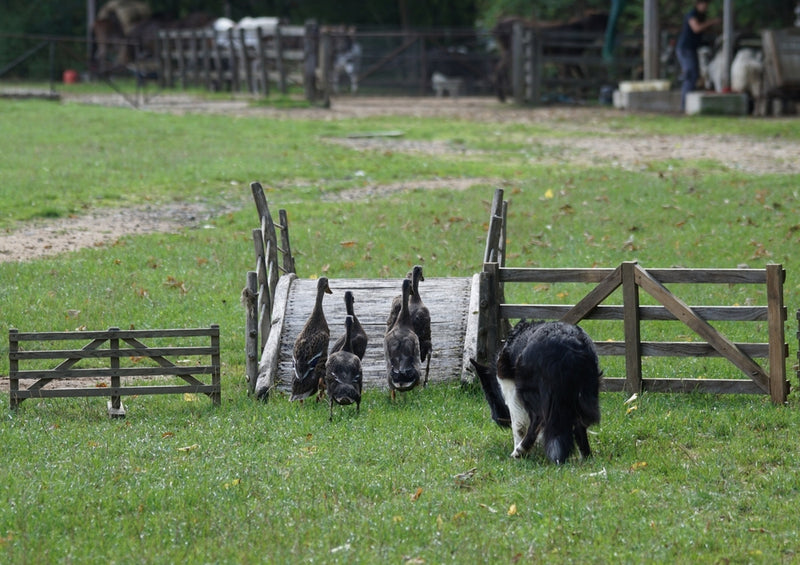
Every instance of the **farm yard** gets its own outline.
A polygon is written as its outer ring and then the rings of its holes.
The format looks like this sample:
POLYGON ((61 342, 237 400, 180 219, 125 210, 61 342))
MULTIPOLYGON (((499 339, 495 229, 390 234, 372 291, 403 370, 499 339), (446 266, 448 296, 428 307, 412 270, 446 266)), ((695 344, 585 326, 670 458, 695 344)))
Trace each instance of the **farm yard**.
MULTIPOLYGON (((800 235, 800 127, 797 120, 636 115, 595 107, 520 108, 485 98, 335 98, 331 109, 253 105, 242 100, 162 95, 135 111, 111 96, 70 94, 61 102, 0 100, 0 320, 0 332, 167 328, 221 326, 222 406, 214 407, 204 395, 126 396, 127 418, 109 419, 97 398, 28 400, 12 413, 3 381, 0 555, 7 562, 456 562, 795 562, 800 551, 794 507, 800 502, 795 312, 800 306, 797 252, 800 235), (390 399, 387 389, 366 390, 360 412, 341 406, 329 423, 327 402, 292 403, 278 393, 265 404, 248 397, 244 374, 244 308, 238 303, 247 271, 254 267, 251 231, 258 221, 248 186, 261 181, 272 209, 286 208, 298 277, 397 279, 415 264, 424 264, 426 277, 468 277, 480 270, 493 190, 502 186, 509 201, 507 263, 521 267, 612 267, 634 259, 646 267, 785 268, 787 367, 793 389, 786 406, 776 407, 764 396, 602 392, 600 424, 589 429, 594 457, 555 467, 536 448, 526 460, 511 460, 511 433, 493 424, 481 390, 454 382, 433 384, 390 399)), ((734 378, 739 370, 717 358, 645 359, 646 376, 734 378)), ((509 289, 509 302, 568 303, 580 299, 583 288, 542 284, 509 289)), ((764 290, 709 287, 687 290, 690 300, 705 304, 764 304, 764 290)), ((642 332, 677 340, 693 339, 663 322, 642 332)), ((763 322, 731 330, 742 341, 765 333, 763 322)), ((607 377, 624 376, 620 359, 600 358, 607 377)), ((586 331, 613 338, 621 329, 592 321, 586 331)), ((0 376, 8 375, 8 343, 0 340, 0 376)), ((334 288, 327 300, 341 302, 344 288, 334 288)), ((332 336, 341 333, 342 320, 329 320, 332 336)))

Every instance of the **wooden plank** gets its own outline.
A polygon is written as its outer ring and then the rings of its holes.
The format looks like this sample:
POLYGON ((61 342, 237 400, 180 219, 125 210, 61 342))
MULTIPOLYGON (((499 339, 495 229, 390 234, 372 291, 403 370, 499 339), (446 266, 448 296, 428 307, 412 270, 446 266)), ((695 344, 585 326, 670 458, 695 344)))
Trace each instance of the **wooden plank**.
MULTIPOLYGON (((642 382, 642 390, 650 392, 677 393, 688 393, 692 392, 716 394, 763 394, 761 388, 752 381, 745 379, 695 379, 691 378, 681 379, 650 379, 644 378, 642 382)), ((626 378, 603 378, 601 390, 609 392, 620 392, 625 390, 626 378)))
POLYGON ((764 370, 733 343, 706 322, 697 316, 689 306, 669 292, 665 287, 637 265, 635 269, 636 284, 666 307, 686 325, 708 342, 762 388, 763 392, 769 392, 769 380, 764 370))
POLYGON ((18 332, 16 339, 20 341, 40 341, 81 340, 93 339, 101 342, 115 337, 122 339, 171 338, 212 336, 212 331, 207 328, 188 328, 186 329, 144 330, 124 330, 114 331, 110 330, 59 332, 18 332))
MULTIPOLYGON (((768 306, 690 306, 699 316, 708 321, 736 321, 740 322, 751 321, 768 321, 768 306)), ((560 319, 566 321, 565 317, 576 306, 566 305, 540 304, 533 305, 523 304, 500 304, 500 316, 507 319, 518 319, 523 318, 532 319, 555 320, 560 319)), ((624 305, 597 305, 580 319, 595 320, 624 320, 624 305)), ((645 305, 640 305, 640 321, 678 321, 677 317, 663 306, 645 305)))
POLYGON ((99 378, 116 376, 128 377, 162 376, 171 375, 186 378, 196 374, 213 374, 215 367, 211 365, 194 365, 186 367, 177 366, 169 367, 140 367, 111 369, 105 368, 50 370, 31 369, 18 371, 16 376, 20 379, 64 379, 99 378))
POLYGON ((66 358, 75 359, 106 359, 136 357, 151 357, 211 355, 215 350, 209 346, 174 347, 151 347, 143 346, 114 349, 42 350, 19 351, 13 354, 15 359, 25 360, 60 359, 66 358))
MULTIPOLYGON (((705 342, 645 341, 641 343, 641 356, 646 357, 717 357, 722 356, 713 346, 705 342)), ((609 341, 595 340, 595 346, 599 355, 604 356, 625 356, 625 341, 609 341)), ((737 347, 750 357, 759 358, 768 358, 770 351, 770 343, 736 343, 737 347)))
MULTIPOLYGON (((699 284, 766 284, 766 271, 759 269, 646 269, 651 277, 663 284, 668 283, 699 284)), ((577 283, 598 283, 615 270, 608 268, 503 268, 500 273, 500 282, 577 283)))
POLYGON ((474 381, 474 374, 471 368, 470 359, 478 359, 478 335, 480 304, 480 274, 475 274, 472 278, 468 308, 463 353, 461 365, 461 383, 470 384, 474 381))
POLYGON ((485 248, 484 263, 494 263, 499 261, 498 256, 501 249, 500 237, 503 232, 502 228, 503 222, 502 210, 503 194, 503 189, 496 189, 494 193, 490 214, 490 219, 485 248))
POLYGON ((281 277, 276 285, 270 327, 267 341, 263 348, 258 367, 258 376, 254 391, 257 398, 266 400, 269 394, 276 384, 278 366, 280 361, 281 345, 284 322, 287 315, 289 294, 292 284, 297 277, 293 272, 281 277))
POLYGON ((604 300, 618 288, 622 282, 622 268, 618 267, 615 271, 605 278, 581 300, 566 313, 562 316, 561 320, 567 323, 576 324, 583 319, 589 314, 604 300))
POLYGON ((501 268, 499 274, 500 282, 525 282, 548 283, 599 283, 613 273, 616 269, 604 268, 556 268, 552 269, 538 268, 501 268))
POLYGON ((145 386, 130 386, 108 387, 49 389, 27 390, 20 390, 15 393, 15 398, 19 399, 34 398, 63 398, 86 397, 113 396, 148 395, 165 394, 215 394, 217 386, 212 385, 149 385, 145 386))

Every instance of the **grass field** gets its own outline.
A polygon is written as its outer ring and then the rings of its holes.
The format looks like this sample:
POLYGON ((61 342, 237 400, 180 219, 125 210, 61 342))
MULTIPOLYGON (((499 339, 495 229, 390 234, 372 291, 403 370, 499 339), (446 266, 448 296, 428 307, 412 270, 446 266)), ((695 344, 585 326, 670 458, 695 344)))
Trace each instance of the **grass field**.
MULTIPOLYGON (((120 238, 101 246, 24 262, 0 262, 0 332, 87 329, 193 327, 219 323, 222 332, 223 404, 215 409, 205 397, 126 397, 127 419, 110 421, 98 399, 29 400, 14 414, 1 396, 0 563, 247 563, 254 562, 393 563, 546 562, 625 563, 791 563, 800 559, 796 507, 800 501, 800 406, 794 391, 786 407, 774 407, 766 396, 643 395, 630 404, 622 394, 601 395, 602 423, 590 431, 594 457, 555 468, 537 451, 525 461, 510 460, 511 434, 493 425, 481 393, 452 382, 413 391, 392 404, 384 390, 367 390, 360 414, 338 409, 331 423, 324 403, 297 405, 277 394, 266 406, 247 397, 244 379, 244 313, 238 298, 254 259, 250 232, 257 222, 248 184, 262 181, 272 209, 287 208, 299 276, 401 278, 412 264, 424 263, 427 276, 468 276, 479 270, 493 189, 502 185, 510 202, 508 263, 515 266, 612 267, 634 258, 647 267, 759 267, 778 261, 787 271, 785 295, 790 372, 797 352, 794 313, 800 306, 796 251, 800 242, 800 175, 749 173, 706 158, 649 161, 636 168, 562 160, 536 138, 581 138, 581 127, 562 128, 554 121, 482 123, 465 119, 392 116, 330 120, 155 114, 127 109, 2 100, 0 104, 0 235, 46 218, 66 219, 98 208, 188 202, 231 210, 191 230, 120 238), (419 153, 384 148, 361 151, 332 141, 352 132, 402 130, 405 141, 450 149, 419 153), (450 179, 462 189, 419 187, 450 179), (344 201, 339 194, 360 190, 363 197, 344 201)), ((618 115, 601 125, 617 139, 709 135, 800 143, 799 121, 618 115)), ((647 376, 739 376, 730 365, 699 359, 678 361, 647 360, 647 376)), ((687 288, 689 299, 703 304, 764 303, 763 289, 687 288)), ((517 301, 573 301, 580 288, 515 289, 517 301)), ((623 376, 619 359, 601 359, 606 375, 623 376)), ((8 373, 8 343, 0 339, 0 376, 8 373)), ((740 330, 748 339, 766 329, 755 323, 740 330)))

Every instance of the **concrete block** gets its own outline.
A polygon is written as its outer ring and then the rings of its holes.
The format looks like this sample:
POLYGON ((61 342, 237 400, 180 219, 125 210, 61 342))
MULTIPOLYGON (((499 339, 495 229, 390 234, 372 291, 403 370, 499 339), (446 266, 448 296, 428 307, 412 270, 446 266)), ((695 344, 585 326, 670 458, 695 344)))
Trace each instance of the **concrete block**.
POLYGON ((714 93, 697 91, 688 93, 686 99, 685 110, 686 114, 693 115, 728 115, 739 116, 748 114, 748 96, 744 93, 714 93))
POLYGON ((630 91, 616 90, 613 95, 613 103, 616 108, 637 111, 645 111, 669 113, 680 113, 680 92, 676 91, 652 90, 654 91, 630 91))

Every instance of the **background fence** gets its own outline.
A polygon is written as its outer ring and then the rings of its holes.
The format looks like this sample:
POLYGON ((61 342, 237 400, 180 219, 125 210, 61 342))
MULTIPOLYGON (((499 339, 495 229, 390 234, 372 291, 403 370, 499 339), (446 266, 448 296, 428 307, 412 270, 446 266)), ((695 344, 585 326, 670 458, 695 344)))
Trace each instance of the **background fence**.
MULTIPOLYGON (((272 87, 284 93, 293 86, 302 86, 308 96, 319 96, 319 91, 344 94, 357 90, 361 94, 419 96, 434 95, 433 73, 458 81, 461 95, 494 95, 495 77, 502 52, 490 31, 479 29, 356 30, 342 27, 282 26, 270 29, 234 30, 218 34, 209 29, 161 31, 157 55, 144 55, 149 51, 134 48, 135 57, 123 68, 116 68, 116 75, 140 79, 155 78, 162 88, 185 88, 190 86, 266 95, 272 87)), ((611 63, 602 60, 603 33, 552 33, 519 28, 514 35, 510 66, 504 71, 511 74, 513 97, 519 103, 596 99, 603 86, 636 77, 641 65, 641 40, 632 37, 620 39, 616 57, 611 63)), ((75 69, 81 77, 96 76, 97 62, 90 61, 91 47, 84 38, 76 38, 3 34, 5 49, 0 55, 0 78, 61 81, 64 70, 75 69)))

